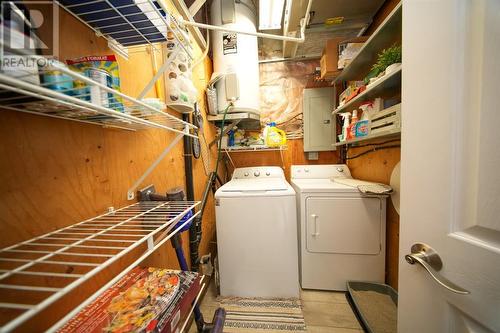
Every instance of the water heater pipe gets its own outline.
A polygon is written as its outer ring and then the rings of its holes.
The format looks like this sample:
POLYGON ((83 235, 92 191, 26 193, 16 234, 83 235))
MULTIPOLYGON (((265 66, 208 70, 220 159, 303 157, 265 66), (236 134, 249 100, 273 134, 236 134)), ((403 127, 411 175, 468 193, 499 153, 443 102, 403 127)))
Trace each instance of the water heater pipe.
POLYGON ((206 29, 211 30, 226 32, 231 32, 265 38, 292 42, 303 43, 305 40, 305 30, 307 23, 309 19, 309 14, 313 0, 309 0, 304 18, 301 19, 300 24, 300 37, 293 37, 278 35, 256 32, 247 31, 212 25, 200 23, 179 18, 179 21, 183 24, 190 26, 193 26, 206 29))

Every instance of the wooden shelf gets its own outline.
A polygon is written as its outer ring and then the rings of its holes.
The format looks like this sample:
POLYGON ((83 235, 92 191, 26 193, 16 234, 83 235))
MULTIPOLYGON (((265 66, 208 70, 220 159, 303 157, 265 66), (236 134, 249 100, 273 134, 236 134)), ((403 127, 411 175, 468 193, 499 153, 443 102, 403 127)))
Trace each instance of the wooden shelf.
POLYGON ((334 110, 332 113, 332 115, 343 112, 352 110, 356 108, 364 102, 368 101, 386 94, 395 93, 401 89, 401 78, 402 66, 395 71, 380 78, 376 81, 368 86, 366 90, 348 102, 334 110))
POLYGON ((342 81, 361 80, 366 76, 377 59, 379 54, 382 50, 391 46, 396 43, 401 45, 402 29, 402 5, 400 2, 388 16, 384 21, 365 43, 356 57, 352 60, 350 64, 344 68, 340 74, 334 79, 334 83, 342 81))
POLYGON ((353 139, 341 142, 335 143, 335 147, 346 145, 361 143, 362 142, 367 141, 378 138, 385 138, 396 137, 400 136, 401 132, 401 129, 394 129, 396 130, 391 130, 368 135, 369 136, 360 137, 353 139))

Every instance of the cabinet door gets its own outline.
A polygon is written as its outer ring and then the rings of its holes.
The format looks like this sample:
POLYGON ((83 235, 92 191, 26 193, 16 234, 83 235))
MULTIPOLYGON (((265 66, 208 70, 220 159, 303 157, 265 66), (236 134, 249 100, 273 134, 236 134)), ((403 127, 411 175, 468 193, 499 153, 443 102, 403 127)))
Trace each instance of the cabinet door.
POLYGON ((377 198, 347 197, 311 197, 306 200, 306 244, 308 252, 319 253, 362 254, 376 255, 380 253, 381 247, 382 204, 381 199, 377 198))
POLYGON ((333 109, 333 103, 334 99, 333 92, 334 92, 333 88, 316 88, 312 89, 304 89, 303 102, 304 132, 304 152, 324 151, 335 150, 335 125, 331 113, 333 109))

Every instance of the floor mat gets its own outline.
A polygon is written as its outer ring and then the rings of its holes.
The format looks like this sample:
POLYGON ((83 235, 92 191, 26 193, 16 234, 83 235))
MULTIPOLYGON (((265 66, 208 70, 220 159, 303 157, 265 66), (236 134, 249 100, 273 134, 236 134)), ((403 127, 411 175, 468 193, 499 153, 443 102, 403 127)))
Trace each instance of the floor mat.
POLYGON ((243 333, 247 332, 251 333, 294 332, 305 332, 306 328, 301 305, 300 300, 296 299, 272 299, 250 298, 219 298, 220 306, 224 308, 227 313, 224 328, 224 333, 231 333, 236 332, 243 333))

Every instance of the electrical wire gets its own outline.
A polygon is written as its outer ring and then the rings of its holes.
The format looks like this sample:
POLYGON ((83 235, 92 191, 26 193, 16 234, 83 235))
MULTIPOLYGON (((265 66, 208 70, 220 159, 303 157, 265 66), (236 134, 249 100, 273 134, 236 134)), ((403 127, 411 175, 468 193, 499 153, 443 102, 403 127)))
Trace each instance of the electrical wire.
POLYGON ((375 152, 381 150, 388 149, 399 148, 402 146, 400 145, 391 145, 387 146, 375 147, 373 148, 368 150, 350 157, 345 157, 346 160, 351 160, 360 157, 369 153, 375 152))
POLYGON ((229 109, 233 104, 233 102, 230 102, 225 109, 223 115, 223 117, 220 128, 221 128, 221 132, 220 134, 218 148, 216 164, 214 173, 217 174, 218 170, 219 163, 222 157, 222 139, 224 135, 223 134, 225 121, 226 119, 227 113, 229 109))
POLYGON ((378 146, 383 145, 389 143, 395 142, 399 142, 402 140, 400 139, 393 139, 389 140, 377 143, 370 143, 361 145, 357 145, 355 148, 367 147, 372 146, 378 146))

